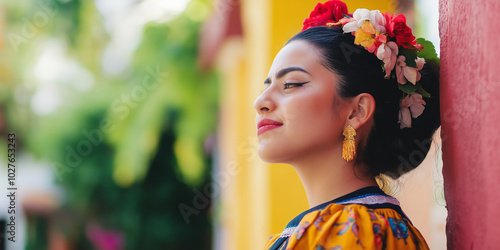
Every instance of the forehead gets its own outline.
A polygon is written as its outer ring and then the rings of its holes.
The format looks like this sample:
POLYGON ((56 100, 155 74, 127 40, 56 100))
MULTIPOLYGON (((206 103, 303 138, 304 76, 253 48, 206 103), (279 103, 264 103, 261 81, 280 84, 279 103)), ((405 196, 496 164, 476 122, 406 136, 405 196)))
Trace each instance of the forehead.
POLYGON ((321 59, 319 51, 312 45, 305 41, 300 40, 296 40, 291 42, 282 48, 275 58, 271 67, 269 76, 274 77, 273 74, 283 68, 294 66, 298 66, 303 68, 312 73, 316 69, 319 67, 323 67, 321 63, 321 59))

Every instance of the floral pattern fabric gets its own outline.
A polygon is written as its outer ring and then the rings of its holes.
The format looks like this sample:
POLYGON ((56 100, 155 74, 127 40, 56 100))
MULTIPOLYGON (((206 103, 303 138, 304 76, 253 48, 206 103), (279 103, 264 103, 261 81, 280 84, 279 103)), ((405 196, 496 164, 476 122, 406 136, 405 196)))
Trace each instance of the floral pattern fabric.
POLYGON ((285 236, 279 234, 271 237, 268 241, 265 249, 307 250, 311 249, 316 250, 377 249, 429 249, 422 235, 411 223, 403 213, 395 210, 393 205, 387 206, 383 204, 372 205, 360 204, 346 204, 330 203, 326 207, 306 213, 302 218, 291 234, 285 236), (277 248, 275 243, 279 238, 288 237, 286 241, 277 248))

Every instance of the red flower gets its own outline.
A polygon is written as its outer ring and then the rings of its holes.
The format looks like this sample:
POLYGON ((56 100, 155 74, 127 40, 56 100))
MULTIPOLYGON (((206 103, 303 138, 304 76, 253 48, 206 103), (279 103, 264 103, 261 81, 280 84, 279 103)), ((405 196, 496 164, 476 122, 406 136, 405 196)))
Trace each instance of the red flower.
POLYGON ((310 14, 308 18, 304 19, 302 31, 312 27, 321 26, 326 26, 326 23, 336 23, 340 21, 345 15, 349 15, 348 13, 347 6, 344 2, 337 0, 330 0, 322 4, 323 3, 318 3, 315 8, 310 14))
POLYGON ((402 14, 396 15, 392 15, 388 13, 383 14, 386 19, 386 28, 388 33, 390 37, 396 37, 396 42, 399 46, 403 46, 404 48, 415 49, 416 43, 415 36, 413 36, 412 31, 406 24, 406 17, 402 14))

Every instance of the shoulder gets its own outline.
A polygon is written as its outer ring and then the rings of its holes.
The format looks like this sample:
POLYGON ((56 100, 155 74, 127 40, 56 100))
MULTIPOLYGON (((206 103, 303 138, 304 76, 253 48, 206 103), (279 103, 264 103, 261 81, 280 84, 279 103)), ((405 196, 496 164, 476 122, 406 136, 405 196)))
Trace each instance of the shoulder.
POLYGON ((404 215, 392 208, 379 206, 375 208, 359 204, 350 204, 344 205, 333 203, 323 209, 311 212, 305 215, 297 227, 294 233, 290 236, 287 249, 396 249, 427 249, 428 247, 420 233, 404 215))
POLYGON ((282 234, 275 234, 271 236, 266 240, 265 246, 265 249, 269 249, 280 236, 282 234))

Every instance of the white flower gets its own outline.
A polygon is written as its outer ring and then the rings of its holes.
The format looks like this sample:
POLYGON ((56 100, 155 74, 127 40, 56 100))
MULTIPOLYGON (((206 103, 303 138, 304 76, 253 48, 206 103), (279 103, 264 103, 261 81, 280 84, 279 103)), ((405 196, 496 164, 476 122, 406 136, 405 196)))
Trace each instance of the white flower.
POLYGON ((394 42, 390 41, 390 42, 380 45, 376 53, 377 57, 384 62, 384 66, 386 74, 385 78, 388 79, 390 76, 391 72, 394 68, 396 64, 397 58, 397 56, 399 52, 397 44, 394 42))
POLYGON ((370 21, 374 28, 381 33, 385 33, 386 31, 385 25, 386 23, 385 17, 381 14, 379 10, 373 10, 371 11, 367 9, 357 9, 353 14, 353 18, 355 20, 344 25, 343 29, 345 33, 355 32, 361 27, 366 20, 370 21))

